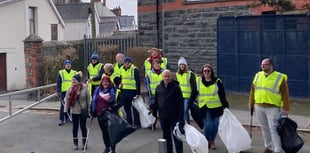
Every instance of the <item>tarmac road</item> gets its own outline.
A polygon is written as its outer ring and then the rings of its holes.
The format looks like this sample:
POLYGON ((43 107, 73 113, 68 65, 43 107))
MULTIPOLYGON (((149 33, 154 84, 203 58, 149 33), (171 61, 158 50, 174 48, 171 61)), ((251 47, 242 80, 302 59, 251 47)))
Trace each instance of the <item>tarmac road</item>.
MULTIPOLYGON (((73 153, 82 152, 82 150, 77 151, 72 149, 72 144, 71 123, 67 123, 60 127, 56 125, 58 113, 55 111, 35 111, 31 110, 26 112, 11 119, 1 123, 0 130, 0 153, 32 153, 30 152, 38 153, 73 153)), ((122 140, 117 146, 116 153, 158 153, 158 145, 157 140, 162 137, 161 131, 158 127, 154 132, 149 129, 139 129, 132 134, 122 140)), ((101 136, 101 132, 98 126, 96 118, 92 123, 89 141, 89 149, 85 152, 94 153, 101 153, 104 149, 103 142, 101 136)), ((260 131, 258 128, 253 128, 252 132, 253 132, 252 144, 253 148, 245 151, 249 153, 257 153, 262 152, 263 148, 262 139, 260 131)), ((304 146, 300 151, 300 153, 310 153, 310 137, 309 133, 300 133, 305 142, 304 146)), ((217 151, 210 150, 209 153, 223 153, 227 152, 219 137, 217 137, 217 151)), ((184 153, 192 153, 186 143, 184 143, 184 153)), ((1 111, 0 114, 4 115, 1 111)), ((80 132, 79 135, 81 137, 80 132)))

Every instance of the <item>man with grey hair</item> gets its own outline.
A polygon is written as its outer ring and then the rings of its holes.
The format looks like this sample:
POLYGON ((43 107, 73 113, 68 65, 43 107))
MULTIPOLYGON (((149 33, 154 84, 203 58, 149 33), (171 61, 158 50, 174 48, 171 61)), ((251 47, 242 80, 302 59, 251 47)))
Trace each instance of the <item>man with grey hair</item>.
POLYGON ((122 66, 123 68, 123 64, 125 56, 123 53, 118 53, 118 55, 117 53, 115 57, 116 63, 113 64, 114 72, 116 75, 120 76, 120 71, 122 66))
POLYGON ((163 133, 163 138, 167 140, 167 153, 173 153, 172 136, 173 138, 176 150, 177 153, 183 153, 183 145, 182 141, 177 138, 172 133, 173 130, 178 121, 179 123, 180 132, 184 134, 184 128, 183 130, 184 122, 184 109, 183 98, 181 90, 179 84, 179 82, 173 79, 172 80, 172 75, 171 71, 166 69, 162 73, 162 78, 163 78, 159 85, 156 87, 155 94, 155 103, 150 106, 151 110, 158 110, 160 123, 163 133))

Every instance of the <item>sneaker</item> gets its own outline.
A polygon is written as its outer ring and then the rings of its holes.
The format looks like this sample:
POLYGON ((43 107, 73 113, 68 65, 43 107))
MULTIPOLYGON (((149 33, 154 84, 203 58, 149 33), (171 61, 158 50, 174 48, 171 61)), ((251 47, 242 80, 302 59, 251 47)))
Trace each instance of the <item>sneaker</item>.
POLYGON ((59 119, 58 126, 62 126, 64 123, 61 119, 60 121, 59 119))
POLYGON ((263 153, 273 153, 273 151, 268 148, 266 148, 263 153))

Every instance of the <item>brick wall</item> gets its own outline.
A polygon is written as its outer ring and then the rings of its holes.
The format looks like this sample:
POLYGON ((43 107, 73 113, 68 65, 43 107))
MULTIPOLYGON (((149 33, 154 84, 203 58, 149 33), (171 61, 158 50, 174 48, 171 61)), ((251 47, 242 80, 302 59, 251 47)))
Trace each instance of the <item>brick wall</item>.
POLYGON ((43 40, 39 37, 33 34, 34 35, 31 35, 24 40, 24 52, 25 56, 26 76, 26 88, 38 87, 39 86, 43 85, 44 79, 42 72, 43 68, 42 65, 44 61, 43 60, 43 47, 42 42, 43 40))

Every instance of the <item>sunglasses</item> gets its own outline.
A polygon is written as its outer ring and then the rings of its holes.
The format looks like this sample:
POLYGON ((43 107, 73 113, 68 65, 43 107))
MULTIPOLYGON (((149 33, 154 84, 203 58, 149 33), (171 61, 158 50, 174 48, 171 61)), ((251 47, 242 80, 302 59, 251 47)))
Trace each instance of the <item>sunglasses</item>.
POLYGON ((210 73, 212 71, 210 70, 203 70, 203 72, 207 72, 210 73))

